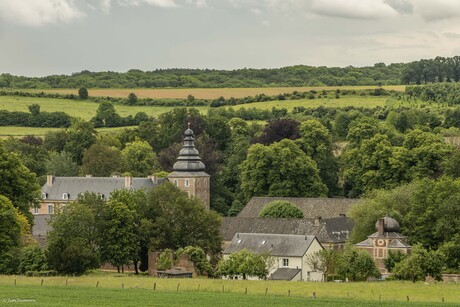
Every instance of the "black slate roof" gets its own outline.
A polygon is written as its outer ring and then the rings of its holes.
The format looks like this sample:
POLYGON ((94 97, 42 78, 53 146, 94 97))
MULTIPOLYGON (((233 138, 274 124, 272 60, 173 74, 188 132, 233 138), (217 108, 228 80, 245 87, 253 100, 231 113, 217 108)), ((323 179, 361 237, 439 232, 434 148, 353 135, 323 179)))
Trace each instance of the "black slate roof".
POLYGON ((285 197, 253 197, 237 216, 240 217, 258 217, 260 212, 264 206, 273 201, 278 200, 283 200, 291 202, 297 206, 304 213, 304 217, 311 218, 319 216, 323 218, 337 217, 342 215, 346 215, 350 207, 358 201, 358 199, 336 198, 307 198, 285 197))
POLYGON ((279 268, 273 273, 272 273, 268 279, 271 280, 284 280, 291 281, 295 276, 301 272, 301 269, 287 268, 279 268))
MULTIPOLYGON (((68 193, 68 200, 77 200, 79 193, 92 192, 103 194, 105 198, 109 198, 110 193, 116 190, 120 190, 125 188, 125 177, 54 177, 53 180, 52 185, 44 184, 42 188, 42 193, 46 193, 46 200, 63 200, 63 194, 68 193)), ((148 190, 162 183, 166 179, 158 179, 155 184, 150 178, 139 178, 133 177, 131 183, 131 188, 135 190, 143 189, 148 190)))
POLYGON ((315 236, 295 235, 269 234, 253 233, 236 233, 229 246, 225 249, 224 254, 230 254, 245 249, 255 254, 269 254, 272 256, 301 257, 305 254, 312 242, 316 239, 315 236))
POLYGON ((309 235, 316 236, 321 243, 344 243, 347 239, 353 227, 353 223, 349 218, 343 217, 339 217, 317 220, 310 218, 305 219, 289 218, 247 218, 246 217, 223 217, 220 229, 220 233, 224 241, 230 241, 237 232, 248 233, 286 234, 291 235, 309 235))

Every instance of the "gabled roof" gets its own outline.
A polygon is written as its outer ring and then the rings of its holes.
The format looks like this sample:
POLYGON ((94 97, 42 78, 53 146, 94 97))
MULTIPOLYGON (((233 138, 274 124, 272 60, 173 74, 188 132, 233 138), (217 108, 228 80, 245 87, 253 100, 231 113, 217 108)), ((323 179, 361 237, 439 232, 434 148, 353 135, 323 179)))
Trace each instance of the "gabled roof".
POLYGON ((295 276, 301 272, 301 269, 287 268, 279 268, 273 273, 272 273, 268 279, 271 280, 284 280, 291 281, 295 276))
POLYGON ((224 254, 230 254, 245 249, 255 254, 269 254, 272 256, 301 257, 305 254, 311 244, 317 238, 313 236, 291 235, 270 234, 250 233, 236 233, 229 246, 225 249, 224 254))
POLYGON ((240 217, 258 217, 260 212, 266 204, 276 200, 283 200, 291 202, 297 206, 304 213, 304 217, 309 218, 313 218, 319 216, 323 218, 337 217, 342 215, 346 215, 351 206, 359 200, 357 199, 335 198, 306 198, 284 197, 253 197, 237 216, 240 217))
POLYGON ((374 245, 373 241, 369 238, 365 240, 356 244, 356 246, 369 247, 373 247, 374 245))
MULTIPOLYGON (((77 199, 80 193, 89 192, 101 193, 105 198, 109 198, 110 193, 116 190, 120 190, 125 189, 125 177, 54 177, 51 185, 45 183, 42 188, 42 193, 46 193, 46 200, 63 200, 63 194, 67 192, 68 200, 73 200, 77 199)), ((143 189, 148 190, 162 183, 166 179, 159 179, 155 182, 148 178, 137 178, 135 177, 131 179, 131 188, 135 190, 143 189)))
POLYGON ((287 218, 261 218, 255 217, 251 218, 239 217, 223 217, 220 229, 220 233, 224 241, 230 241, 237 232, 248 233, 286 234, 295 235, 307 235, 316 236, 321 243, 343 243, 348 239, 348 235, 351 231, 353 227, 352 221, 345 217, 340 217, 317 220, 311 218, 307 219, 287 218))
POLYGON ((387 246, 390 248, 410 248, 411 246, 402 241, 398 239, 393 239, 389 245, 387 246))

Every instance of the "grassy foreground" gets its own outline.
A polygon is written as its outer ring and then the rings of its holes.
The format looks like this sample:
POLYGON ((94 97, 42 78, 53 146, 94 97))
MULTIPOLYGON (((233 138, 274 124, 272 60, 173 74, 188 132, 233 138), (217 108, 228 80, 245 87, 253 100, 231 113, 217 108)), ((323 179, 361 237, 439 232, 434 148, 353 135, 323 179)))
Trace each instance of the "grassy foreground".
POLYGON ((392 306, 407 305, 407 296, 412 305, 429 306, 441 304, 444 298, 444 304, 460 305, 460 285, 455 283, 433 283, 387 282, 365 283, 325 283, 291 282, 194 279, 160 279, 143 276, 119 275, 109 275, 92 275, 80 277, 38 277, 4 276, 0 277, 0 304, 12 305, 14 299, 21 300, 33 300, 34 305, 43 306, 137 306, 141 305, 162 306, 272 306, 303 306, 307 304, 322 306, 392 306))

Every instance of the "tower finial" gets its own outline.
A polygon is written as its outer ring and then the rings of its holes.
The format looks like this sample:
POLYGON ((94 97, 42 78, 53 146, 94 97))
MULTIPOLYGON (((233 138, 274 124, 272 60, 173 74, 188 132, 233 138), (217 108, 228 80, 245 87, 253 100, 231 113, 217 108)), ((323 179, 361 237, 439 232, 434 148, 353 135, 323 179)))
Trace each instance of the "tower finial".
POLYGON ((188 129, 190 129, 190 122, 188 122, 188 129))

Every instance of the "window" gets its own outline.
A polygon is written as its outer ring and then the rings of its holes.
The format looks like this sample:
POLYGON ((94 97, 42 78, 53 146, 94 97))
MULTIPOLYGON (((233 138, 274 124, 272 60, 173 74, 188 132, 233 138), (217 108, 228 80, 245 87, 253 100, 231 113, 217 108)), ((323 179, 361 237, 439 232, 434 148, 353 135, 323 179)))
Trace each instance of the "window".
POLYGON ((201 180, 199 179, 198 178, 196 182, 197 186, 197 187, 201 187, 201 180))
POLYGON ((104 200, 105 198, 104 194, 100 193, 97 194, 97 195, 99 199, 104 200))
POLYGON ((67 193, 63 193, 62 199, 64 200, 68 200, 69 198, 69 194, 67 193))
POLYGON ((287 258, 283 258, 283 267, 288 267, 289 265, 289 259, 287 258))
POLYGON ((204 179, 204 187, 207 187, 207 179, 204 179))
POLYGON ((190 185, 190 183, 188 179, 186 179, 185 182, 185 187, 189 187, 190 185))
POLYGON ((48 214, 53 214, 54 213, 54 209, 53 205, 48 205, 48 214))
POLYGON ((34 207, 34 214, 38 214, 39 212, 39 207, 34 207))

